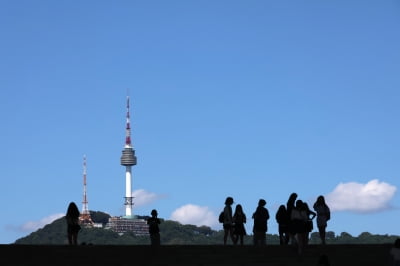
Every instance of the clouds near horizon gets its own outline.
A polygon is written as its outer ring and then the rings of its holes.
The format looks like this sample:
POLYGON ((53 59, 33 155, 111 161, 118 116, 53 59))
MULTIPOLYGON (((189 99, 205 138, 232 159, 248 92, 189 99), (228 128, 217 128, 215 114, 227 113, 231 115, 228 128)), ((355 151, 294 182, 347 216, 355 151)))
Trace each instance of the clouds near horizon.
POLYGON ((341 183, 331 192, 326 197, 327 203, 332 211, 348 211, 360 213, 368 213, 381 211, 390 208, 390 201, 394 196, 397 189, 395 186, 384 182, 380 182, 378 179, 374 179, 364 184, 355 182, 341 183))
POLYGON ((202 225, 213 227, 217 226, 217 218, 214 214, 209 208, 205 206, 200 206, 191 204, 187 204, 180 207, 174 211, 171 215, 170 220, 174 220, 179 222, 183 224, 190 224, 198 226, 204 226, 202 225))
POLYGON ((49 224, 65 215, 64 213, 57 213, 45 217, 37 221, 29 221, 19 226, 7 226, 7 229, 14 231, 25 232, 32 232, 37 230, 43 227, 48 224, 49 224))
POLYGON ((143 189, 137 189, 139 190, 132 191, 132 197, 134 197, 134 201, 135 207, 138 207, 150 204, 159 199, 167 197, 164 195, 162 195, 147 191, 143 189))

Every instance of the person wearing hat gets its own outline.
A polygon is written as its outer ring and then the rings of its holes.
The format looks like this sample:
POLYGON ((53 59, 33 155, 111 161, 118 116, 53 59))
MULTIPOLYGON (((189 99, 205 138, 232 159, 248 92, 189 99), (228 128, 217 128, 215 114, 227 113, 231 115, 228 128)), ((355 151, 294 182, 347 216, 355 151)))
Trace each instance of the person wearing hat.
POLYGON ((232 215, 232 205, 234 202, 233 198, 231 197, 227 197, 225 201, 224 214, 223 224, 224 234, 224 245, 228 244, 227 243, 228 235, 229 235, 233 243, 236 243, 236 240, 234 234, 234 227, 232 215))
POLYGON ((266 205, 266 201, 264 199, 260 199, 258 203, 258 206, 253 214, 252 218, 254 219, 253 232, 253 244, 256 245, 266 245, 266 241, 267 223, 268 219, 270 218, 268 210, 264 207, 266 205))
POLYGON ((151 212, 151 216, 147 221, 148 226, 149 224, 149 229, 151 244, 152 246, 156 246, 160 245, 160 233, 159 229, 160 219, 157 218, 158 215, 157 210, 153 209, 151 212))

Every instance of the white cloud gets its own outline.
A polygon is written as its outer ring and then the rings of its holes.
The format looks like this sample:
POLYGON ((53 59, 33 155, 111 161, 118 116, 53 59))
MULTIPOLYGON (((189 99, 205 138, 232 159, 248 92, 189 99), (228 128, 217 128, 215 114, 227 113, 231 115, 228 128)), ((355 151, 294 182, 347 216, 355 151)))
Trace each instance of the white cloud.
POLYGON ((19 232, 20 231, 27 232, 37 231, 36 230, 43 227, 48 224, 52 223, 53 221, 62 217, 66 214, 63 213, 56 213, 58 214, 53 214, 43 218, 38 221, 29 221, 18 227, 19 232))
POLYGON ((132 197, 134 197, 133 201, 135 205, 135 207, 139 207, 142 206, 147 205, 157 200, 165 197, 165 195, 159 195, 152 192, 149 192, 143 189, 139 189, 132 192, 132 197))
POLYGON ((325 197, 328 205, 332 211, 352 211, 361 213, 365 213, 381 211, 389 208, 389 202, 394 195, 397 189, 396 187, 387 183, 374 179, 365 184, 353 182, 345 183, 341 183, 330 193, 325 197))
POLYGON ((215 227, 218 223, 218 218, 214 214, 208 207, 204 206, 200 206, 191 204, 187 204, 175 210, 171 215, 170 219, 180 222, 182 224, 190 224, 200 226, 207 225, 205 226, 215 227))

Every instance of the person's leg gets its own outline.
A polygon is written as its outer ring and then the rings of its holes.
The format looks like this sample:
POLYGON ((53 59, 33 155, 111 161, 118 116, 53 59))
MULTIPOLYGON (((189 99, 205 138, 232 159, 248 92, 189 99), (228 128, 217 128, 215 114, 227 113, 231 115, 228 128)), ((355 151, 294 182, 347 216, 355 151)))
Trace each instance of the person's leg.
POLYGON ((280 245, 285 245, 286 240, 285 237, 284 232, 281 230, 279 231, 280 245))
POLYGON ((263 233, 261 237, 261 245, 263 245, 263 246, 267 244, 266 241, 266 233, 263 233))
POLYGON ((78 232, 73 232, 72 235, 72 241, 74 245, 77 245, 77 242, 78 232))
POLYGON ((224 242, 224 245, 226 245, 227 241, 227 239, 229 231, 227 228, 224 228, 224 240, 223 238, 224 242))
POLYGON ((298 242, 297 240, 298 250, 298 254, 301 255, 303 251, 305 243, 305 233, 301 232, 303 233, 298 233, 297 236, 298 242))
POLYGON ((325 246, 326 240, 325 241, 326 236, 326 230, 325 226, 322 226, 320 229, 320 235, 323 246, 324 244, 325 246))
POLYGON ((229 232, 230 236, 231 240, 232 240, 233 244, 236 244, 237 241, 235 235, 234 234, 234 230, 233 225, 230 229, 230 234, 229 232))
POLYGON ((69 245, 72 245, 72 233, 68 232, 68 241, 69 245))

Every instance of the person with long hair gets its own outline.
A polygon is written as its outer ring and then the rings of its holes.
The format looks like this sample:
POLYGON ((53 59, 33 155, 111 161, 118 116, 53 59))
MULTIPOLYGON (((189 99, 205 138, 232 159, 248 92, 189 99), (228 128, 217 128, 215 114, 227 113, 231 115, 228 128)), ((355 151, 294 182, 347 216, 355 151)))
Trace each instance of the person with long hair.
POLYGON ((287 214, 289 218, 288 229, 288 240, 289 238, 288 244, 290 240, 292 245, 296 245, 296 234, 294 226, 291 220, 292 211, 295 207, 295 204, 298 196, 297 193, 293 192, 294 193, 291 193, 287 202, 286 207, 287 214))
POLYGON ((78 234, 81 228, 79 224, 79 218, 80 214, 79 210, 77 206, 74 202, 70 202, 69 206, 68 207, 66 215, 67 227, 67 231, 68 241, 69 245, 77 245, 78 234))
POLYGON ((244 243, 243 239, 246 234, 245 226, 244 225, 246 222, 246 216, 241 205, 239 204, 237 205, 236 206, 235 211, 233 217, 234 226, 235 244, 240 240, 240 245, 243 245, 244 243))
POLYGON ((317 217, 317 226, 319 231, 319 235, 321 240, 321 242, 324 246, 326 243, 326 239, 325 241, 326 233, 327 221, 331 220, 330 219, 330 210, 328 206, 325 201, 325 199, 321 194, 317 199, 313 206, 314 210, 316 211, 317 217))

